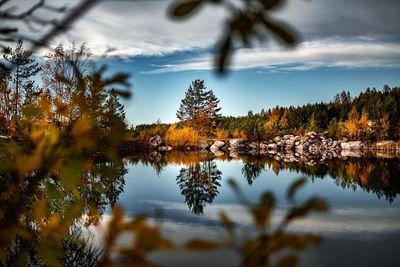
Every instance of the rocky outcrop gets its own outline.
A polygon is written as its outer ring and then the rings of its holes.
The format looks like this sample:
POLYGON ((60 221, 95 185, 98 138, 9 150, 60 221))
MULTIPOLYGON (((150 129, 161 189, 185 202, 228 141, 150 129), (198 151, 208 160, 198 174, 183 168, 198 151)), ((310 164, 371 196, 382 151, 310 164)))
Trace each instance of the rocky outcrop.
POLYGON ((155 149, 164 144, 165 143, 163 139, 158 135, 151 137, 148 142, 150 148, 155 149))
POLYGON ((223 146, 224 148, 225 144, 223 141, 218 141, 218 140, 214 142, 210 147, 210 151, 217 156, 225 155, 224 154, 223 150, 222 152, 221 150, 223 146))
POLYGON ((363 142, 359 141, 350 141, 348 142, 341 142, 341 149, 344 150, 360 150, 364 149, 364 145, 363 142))
MULTIPOLYGON (((241 155, 264 155, 288 162, 306 161, 308 165, 334 158, 341 157, 360 157, 367 153, 371 153, 371 151, 379 151, 383 152, 392 151, 400 151, 400 142, 388 141, 383 141, 372 144, 366 144, 361 141, 348 141, 345 137, 341 140, 334 140, 328 137, 326 133, 309 132, 302 136, 288 135, 278 136, 268 142, 267 141, 255 142, 247 142, 242 139, 232 139, 228 141, 214 140, 200 140, 196 147, 186 147, 186 150, 197 149, 205 151, 209 151, 216 156, 221 156, 227 153, 233 158, 237 158, 241 155)), ((149 139, 148 145, 151 149, 159 151, 167 151, 175 149, 166 144, 160 136, 156 135, 149 139)))
POLYGON ((275 154, 278 152, 290 152, 307 155, 309 154, 314 155, 318 155, 326 153, 332 151, 340 151, 341 149, 338 142, 326 137, 324 134, 318 134, 314 132, 309 132, 302 136, 286 135, 282 136, 278 136, 274 138, 272 142, 262 147, 266 147, 267 153, 275 154))
POLYGON ((198 143, 198 144, 199 149, 203 149, 203 150, 208 148, 213 144, 211 143, 210 145, 210 142, 206 140, 200 140, 198 143))
POLYGON ((395 142, 391 140, 386 140, 388 141, 381 141, 376 143, 371 147, 374 149, 378 151, 400 151, 400 142, 395 142))

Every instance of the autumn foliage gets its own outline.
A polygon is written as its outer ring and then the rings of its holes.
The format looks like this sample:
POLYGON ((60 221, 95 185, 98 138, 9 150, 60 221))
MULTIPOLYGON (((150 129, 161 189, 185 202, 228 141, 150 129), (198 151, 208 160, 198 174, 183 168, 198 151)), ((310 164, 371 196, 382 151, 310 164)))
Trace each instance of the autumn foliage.
POLYGON ((168 130, 165 136, 166 143, 174 147, 195 147, 198 145, 198 141, 202 139, 201 137, 194 129, 189 127, 185 127, 178 129, 174 123, 168 130))

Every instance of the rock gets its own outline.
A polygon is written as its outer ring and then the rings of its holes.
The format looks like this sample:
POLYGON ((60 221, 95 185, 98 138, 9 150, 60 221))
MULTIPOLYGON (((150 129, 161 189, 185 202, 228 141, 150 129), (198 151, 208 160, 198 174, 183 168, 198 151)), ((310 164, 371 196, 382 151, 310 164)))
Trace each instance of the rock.
POLYGON ((296 145, 294 148, 295 151, 299 153, 302 153, 303 151, 303 145, 299 144, 300 145, 296 145))
POLYGON ((237 148, 238 151, 243 152, 248 150, 248 147, 244 144, 239 144, 237 148))
POLYGON ((342 150, 340 154, 341 157, 357 157, 357 158, 361 157, 361 155, 360 151, 343 150, 342 150))
POLYGON ((253 150, 259 150, 259 143, 255 142, 253 142, 249 144, 249 147, 253 150))
POLYGON ((205 149, 209 147, 209 143, 205 140, 200 140, 198 143, 198 147, 201 149, 205 149))
POLYGON ((359 141, 351 141, 347 142, 342 142, 341 145, 341 149, 344 150, 360 150, 364 148, 364 146, 363 142, 359 141))
POLYGON ((394 141, 388 140, 386 141, 381 141, 376 143, 375 145, 377 150, 388 150, 393 149, 393 151, 396 147, 396 143, 394 141))
POLYGON ((308 131, 305 135, 305 136, 310 137, 313 139, 317 136, 317 133, 313 131, 309 132, 308 131))
POLYGON ((225 155, 223 154, 225 153, 220 150, 216 150, 218 151, 213 152, 214 155, 218 157, 221 156, 225 155))
POLYGON ((268 151, 272 150, 276 150, 277 149, 277 145, 273 143, 272 144, 268 144, 267 146, 267 150, 270 150, 268 151))
POLYGON ((229 154, 230 157, 233 158, 239 158, 239 156, 237 152, 231 151, 229 154))
POLYGON ((225 154, 220 150, 225 144, 225 143, 221 141, 218 140, 216 141, 210 146, 210 150, 214 155, 218 156, 222 155, 219 153, 225 154))
POLYGON ((160 162, 162 160, 162 156, 161 153, 160 153, 157 151, 152 151, 151 153, 150 151, 149 158, 150 160, 156 162, 160 162))
POLYGON ((225 144, 223 141, 220 141, 218 140, 214 142, 213 145, 219 148, 223 147, 225 144))
POLYGON ((168 147, 166 146, 159 146, 158 149, 158 151, 167 151, 168 149, 168 147))
POLYGON ((263 150, 268 150, 268 146, 270 145, 264 142, 261 142, 260 145, 260 149, 263 150))
POLYGON ((164 140, 158 135, 151 137, 148 142, 150 147, 154 149, 155 148, 159 147, 160 146, 164 143, 164 140))
POLYGON ((243 143, 243 140, 241 139, 231 139, 229 142, 230 147, 235 148, 236 148, 241 144, 243 143))
POLYGON ((220 151, 218 146, 217 146, 213 144, 210 148, 210 151, 215 154, 217 151, 220 151))

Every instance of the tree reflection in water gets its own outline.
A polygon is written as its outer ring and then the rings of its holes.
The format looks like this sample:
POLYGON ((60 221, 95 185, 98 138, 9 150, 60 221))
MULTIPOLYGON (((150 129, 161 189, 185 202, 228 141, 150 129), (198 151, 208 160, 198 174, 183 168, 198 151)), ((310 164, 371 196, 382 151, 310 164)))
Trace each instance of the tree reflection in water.
POLYGON ((265 168, 265 161, 259 158, 253 160, 249 160, 243 159, 243 166, 241 170, 241 172, 244 177, 247 181, 249 185, 252 185, 253 181, 256 180, 265 168))
POLYGON ((185 200, 190 210, 195 214, 202 214, 207 203, 211 204, 216 196, 219 194, 218 187, 220 187, 220 182, 222 173, 217 168, 215 161, 209 159, 209 161, 193 163, 188 165, 188 167, 181 169, 179 174, 176 179, 178 185, 179 185, 182 195, 185 196, 185 200))
POLYGON ((100 161, 92 164, 90 169, 80 174, 80 181, 74 188, 70 188, 63 182, 57 179, 51 174, 41 181, 28 180, 18 181, 10 170, 0 170, 1 181, 0 186, 0 237, 1 257, 0 266, 46 266, 43 261, 52 263, 61 262, 66 266, 96 266, 101 258, 102 250, 95 246, 89 237, 80 231, 82 223, 86 225, 98 222, 104 211, 106 205, 114 206, 125 184, 124 177, 127 171, 123 161, 108 162, 100 161), (52 244, 52 251, 48 251, 46 244, 52 244))
MULTIPOLYGON (((333 179, 336 185, 344 189, 349 188, 353 190, 360 189, 374 194, 379 198, 384 198, 391 203, 400 193, 400 182, 399 178, 400 168, 400 160, 398 157, 390 158, 380 158, 370 154, 360 158, 340 158, 318 163, 312 163, 306 161, 292 162, 278 161, 273 158, 265 156, 256 156, 244 155, 239 159, 234 159, 227 156, 218 157, 218 161, 235 161, 240 160, 243 164, 241 171, 243 177, 250 186, 266 170, 272 170, 277 175, 283 170, 294 172, 308 177, 312 180, 329 178, 333 179)), ((172 151, 165 154, 160 154, 155 158, 145 154, 128 157, 131 164, 136 164, 140 163, 152 166, 159 174, 169 164, 187 166, 181 172, 178 177, 197 177, 196 172, 201 173, 195 169, 201 169, 201 162, 216 160, 215 156, 209 153, 187 152, 172 151)), ((177 179, 178 184, 184 183, 190 185, 187 180, 177 179)), ((189 192, 185 190, 184 193, 186 199, 190 199, 189 192)), ((192 188, 197 181, 193 181, 193 185, 188 188, 192 188)), ((193 188, 191 192, 196 192, 193 188)))

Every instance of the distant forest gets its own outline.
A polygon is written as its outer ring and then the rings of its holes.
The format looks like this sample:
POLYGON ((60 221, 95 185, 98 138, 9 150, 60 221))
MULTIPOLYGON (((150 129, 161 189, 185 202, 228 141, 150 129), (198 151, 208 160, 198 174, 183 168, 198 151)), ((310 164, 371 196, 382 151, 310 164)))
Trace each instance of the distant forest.
POLYGON ((328 103, 322 103, 307 104, 302 106, 276 107, 262 110, 256 113, 249 111, 247 115, 239 117, 227 116, 216 116, 206 124, 213 126, 205 131, 200 128, 193 127, 193 125, 202 125, 191 120, 183 120, 175 124, 165 124, 159 123, 139 125, 131 128, 131 134, 134 139, 144 140, 155 134, 166 137, 171 136, 171 129, 189 132, 199 136, 195 137, 189 135, 191 141, 204 138, 217 138, 221 139, 232 138, 239 138, 247 140, 269 140, 277 135, 292 134, 301 135, 310 131, 325 132, 331 137, 337 139, 346 138, 353 140, 371 141, 392 139, 397 141, 400 136, 400 87, 390 87, 386 84, 381 90, 368 88, 355 97, 350 96, 350 92, 343 91, 339 93, 328 103))

